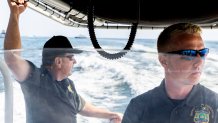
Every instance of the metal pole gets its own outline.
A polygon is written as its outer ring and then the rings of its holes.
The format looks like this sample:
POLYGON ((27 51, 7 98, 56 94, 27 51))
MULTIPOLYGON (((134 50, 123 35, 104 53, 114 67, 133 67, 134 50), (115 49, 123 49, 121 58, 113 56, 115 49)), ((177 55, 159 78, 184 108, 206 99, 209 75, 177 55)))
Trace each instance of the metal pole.
POLYGON ((0 70, 3 76, 4 83, 5 95, 5 123, 13 123, 13 90, 12 79, 11 79, 9 70, 5 62, 3 61, 5 60, 0 59, 0 70))

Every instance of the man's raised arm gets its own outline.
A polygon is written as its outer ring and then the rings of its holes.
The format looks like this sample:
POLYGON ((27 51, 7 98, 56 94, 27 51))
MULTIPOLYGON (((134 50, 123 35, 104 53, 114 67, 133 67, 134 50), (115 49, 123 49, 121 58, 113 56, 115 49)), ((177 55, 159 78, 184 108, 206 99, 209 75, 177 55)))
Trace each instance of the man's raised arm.
POLYGON ((28 62, 21 58, 20 54, 21 44, 21 40, 19 28, 19 18, 21 13, 24 12, 27 6, 27 3, 23 0, 19 0, 19 2, 15 2, 12 0, 8 0, 8 4, 10 8, 10 16, 5 38, 4 43, 4 48, 5 52, 4 57, 5 55, 5 60, 7 64, 17 80, 20 81, 22 81, 26 79, 29 73, 30 69, 28 62))

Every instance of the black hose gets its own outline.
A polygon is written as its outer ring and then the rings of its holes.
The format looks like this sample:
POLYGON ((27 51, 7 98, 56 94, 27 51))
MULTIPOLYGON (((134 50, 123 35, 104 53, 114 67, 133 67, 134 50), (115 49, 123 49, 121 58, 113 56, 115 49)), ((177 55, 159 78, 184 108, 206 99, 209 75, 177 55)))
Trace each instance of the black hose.
POLYGON ((135 39, 135 37, 137 30, 138 23, 133 23, 131 29, 131 30, 128 41, 124 49, 121 51, 117 53, 113 53, 113 54, 107 52, 102 49, 98 42, 96 38, 94 27, 94 26, 93 22, 94 23, 93 19, 94 15, 94 6, 91 0, 90 1, 90 3, 88 9, 89 9, 88 12, 88 23, 89 35, 92 42, 94 48, 98 50, 96 51, 102 56, 108 59, 112 60, 120 58, 124 56, 131 48, 135 39))

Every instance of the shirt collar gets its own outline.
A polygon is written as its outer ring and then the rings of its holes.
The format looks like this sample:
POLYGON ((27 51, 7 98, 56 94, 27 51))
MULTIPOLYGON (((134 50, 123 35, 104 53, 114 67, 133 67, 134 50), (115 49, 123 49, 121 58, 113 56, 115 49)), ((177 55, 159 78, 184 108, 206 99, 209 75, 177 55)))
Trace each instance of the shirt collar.
MULTIPOLYGON (((200 105, 202 101, 202 97, 203 97, 200 87, 201 87, 200 84, 196 84, 198 85, 194 85, 191 91, 185 99, 183 104, 185 104, 191 106, 200 105)), ((165 88, 165 79, 163 79, 159 87, 161 92, 160 97, 161 98, 165 98, 166 101, 166 98, 170 101, 165 88)))
POLYGON ((164 101, 168 104, 171 104, 173 107, 173 104, 170 100, 167 94, 165 87, 165 79, 163 79, 159 87, 158 86, 159 90, 158 88, 159 92, 159 96, 158 94, 160 100, 164 101))
POLYGON ((201 90, 203 90, 199 88, 201 88, 200 84, 197 84, 196 86, 195 84, 191 91, 189 95, 187 97, 185 101, 186 104, 190 106, 192 106, 201 105, 203 97, 201 90))
POLYGON ((53 81, 56 81, 53 77, 51 73, 48 69, 49 68, 47 68, 43 66, 41 66, 41 71, 42 69, 41 75, 43 76, 47 75, 51 80, 51 81, 55 82, 53 81))

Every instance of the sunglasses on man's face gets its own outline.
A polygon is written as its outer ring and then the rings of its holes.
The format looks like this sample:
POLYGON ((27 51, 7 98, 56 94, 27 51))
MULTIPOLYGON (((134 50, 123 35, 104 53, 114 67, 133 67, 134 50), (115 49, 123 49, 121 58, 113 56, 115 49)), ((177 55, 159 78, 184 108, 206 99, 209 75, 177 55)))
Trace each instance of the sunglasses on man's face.
POLYGON ((187 60, 192 60, 197 57, 198 53, 199 55, 203 60, 205 58, 209 52, 209 48, 203 48, 205 49, 197 50, 190 50, 192 49, 186 50, 181 50, 177 51, 167 52, 167 53, 180 55, 185 56, 184 59, 187 60))

